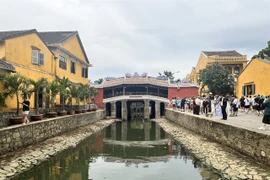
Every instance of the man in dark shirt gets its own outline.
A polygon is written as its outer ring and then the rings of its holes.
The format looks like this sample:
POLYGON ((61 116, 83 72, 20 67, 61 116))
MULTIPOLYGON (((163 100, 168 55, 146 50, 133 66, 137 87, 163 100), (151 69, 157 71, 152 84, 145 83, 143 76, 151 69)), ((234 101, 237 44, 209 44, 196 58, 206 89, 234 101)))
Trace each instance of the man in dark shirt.
POLYGON ((20 103, 23 105, 23 111, 22 109, 23 113, 22 112, 23 116, 23 119, 24 123, 22 124, 25 124, 29 122, 28 118, 27 117, 29 113, 30 101, 26 98, 28 97, 24 97, 24 101, 20 103))
POLYGON ((227 104, 227 96, 226 98, 223 94, 221 100, 222 115, 224 116, 220 119, 223 120, 227 120, 227 114, 226 110, 227 104))

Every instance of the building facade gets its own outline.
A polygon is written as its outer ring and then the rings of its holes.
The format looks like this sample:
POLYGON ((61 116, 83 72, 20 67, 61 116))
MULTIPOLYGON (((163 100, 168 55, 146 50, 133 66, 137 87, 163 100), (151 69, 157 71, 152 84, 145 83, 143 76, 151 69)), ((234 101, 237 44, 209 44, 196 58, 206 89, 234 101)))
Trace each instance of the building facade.
MULTIPOLYGON (((0 69, 9 72, 17 72, 22 75, 36 80, 40 78, 46 78, 50 83, 53 79, 67 77, 73 82, 87 84, 88 82, 88 69, 91 65, 88 59, 78 33, 77 31, 65 32, 39 32, 35 29, 30 30, 18 31, 10 31, 0 32, 0 63, 4 68, 0 69), (9 68, 6 68, 8 64, 9 68)), ((44 95, 39 95, 40 101, 39 107, 43 106, 48 107, 48 103, 44 95)), ((15 100, 7 98, 8 109, 13 109, 17 106, 15 100)), ((30 99, 31 104, 30 108, 34 108, 34 98, 30 99)), ((3 85, 0 81, 0 89, 3 90, 3 85)), ((56 99, 59 104, 60 97, 56 99)))
POLYGON ((244 69, 238 77, 236 85, 236 93, 238 97, 249 95, 259 94, 264 96, 270 94, 270 83, 269 85, 270 79, 270 57, 263 58, 265 59, 256 58, 250 61, 249 63, 244 69))
MULTIPOLYGON (((198 84, 199 72, 201 70, 206 68, 206 66, 211 65, 217 62, 222 65, 234 76, 232 77, 237 77, 247 64, 247 56, 243 55, 238 52, 234 50, 230 51, 202 51, 201 53, 198 61, 196 67, 193 67, 191 71, 187 76, 187 80, 196 84, 198 84)), ((207 87, 205 87, 202 91, 203 93, 207 93, 208 91, 207 87)))

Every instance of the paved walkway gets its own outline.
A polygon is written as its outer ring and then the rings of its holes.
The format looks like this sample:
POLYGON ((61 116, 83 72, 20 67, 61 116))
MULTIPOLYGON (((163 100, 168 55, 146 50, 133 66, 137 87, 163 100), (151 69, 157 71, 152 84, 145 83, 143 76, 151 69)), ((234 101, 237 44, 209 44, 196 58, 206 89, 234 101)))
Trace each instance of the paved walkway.
MULTIPOLYGON (((254 114, 250 112, 247 114, 239 110, 238 115, 237 117, 230 117, 228 116, 227 120, 220 120, 221 117, 217 116, 213 116, 212 118, 208 117, 205 117, 205 115, 199 115, 201 117, 203 117, 207 119, 217 121, 221 123, 235 126, 250 130, 256 132, 268 135, 270 135, 270 125, 268 125, 266 126, 266 130, 259 130, 258 128, 262 126, 262 120, 263 116, 262 115, 260 116, 254 115, 254 114)), ((193 113, 189 112, 182 112, 191 115, 193 115, 193 113)), ((198 116, 198 115, 194 115, 194 116, 198 116)))

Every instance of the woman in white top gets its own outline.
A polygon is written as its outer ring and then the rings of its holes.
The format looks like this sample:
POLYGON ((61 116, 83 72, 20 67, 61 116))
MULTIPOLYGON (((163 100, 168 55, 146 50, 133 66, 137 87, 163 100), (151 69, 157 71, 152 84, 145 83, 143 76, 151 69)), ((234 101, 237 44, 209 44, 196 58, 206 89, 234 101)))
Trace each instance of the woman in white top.
POLYGON ((237 116, 238 112, 238 110, 240 103, 236 95, 235 98, 232 104, 233 104, 233 115, 231 116, 237 116))

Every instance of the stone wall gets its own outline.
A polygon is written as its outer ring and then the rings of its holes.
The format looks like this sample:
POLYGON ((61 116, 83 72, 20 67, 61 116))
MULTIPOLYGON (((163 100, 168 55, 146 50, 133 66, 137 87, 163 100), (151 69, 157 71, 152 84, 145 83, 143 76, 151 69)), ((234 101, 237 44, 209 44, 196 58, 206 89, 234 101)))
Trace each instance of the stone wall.
MULTIPOLYGON (((0 111, 0 128, 3 127, 9 126, 10 124, 10 123, 9 119, 14 116, 16 115, 16 111, 0 111)), ((39 113, 44 114, 44 115, 51 110, 48 108, 39 108, 39 113)), ((87 104, 86 107, 84 105, 80 105, 79 108, 80 110, 85 108, 88 109, 90 105, 90 107, 97 107, 93 104, 87 104)), ((28 117, 30 120, 30 116, 34 114, 35 114, 35 109, 31 109, 29 113, 29 117, 28 117)), ((53 109, 57 112, 63 109, 62 108, 62 107, 60 106, 58 106, 53 109)), ((65 107, 65 111, 66 109, 67 111, 72 108, 71 107, 66 105, 65 107)), ((77 108, 79 107, 74 105, 72 109, 79 109, 77 108)), ((20 113, 21 115, 21 110, 20 113)))
POLYGON ((220 122, 212 120, 206 119, 205 118, 190 114, 190 115, 167 109, 165 115, 166 119, 171 121, 181 126, 193 131, 206 137, 213 140, 225 145, 233 149, 254 159, 259 162, 270 165, 270 137, 264 134, 255 132, 242 128, 236 127, 232 125, 224 124, 220 122))
POLYGON ((78 127, 86 125, 105 118, 105 110, 99 110, 97 111, 73 115, 61 116, 55 118, 39 121, 34 122, 24 125, 16 125, 0 129, 0 155, 17 149, 18 148, 30 145, 58 135, 65 132, 72 130, 78 127))

